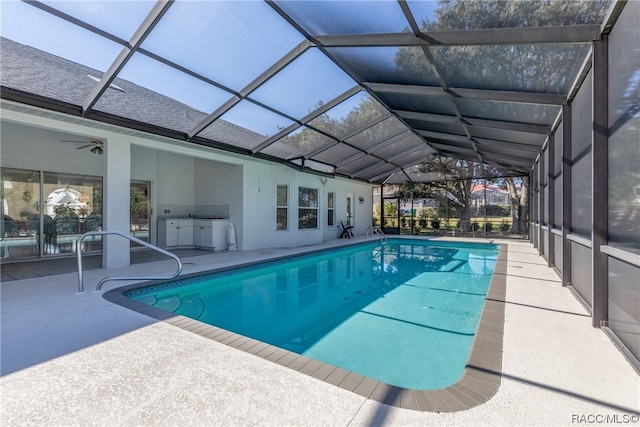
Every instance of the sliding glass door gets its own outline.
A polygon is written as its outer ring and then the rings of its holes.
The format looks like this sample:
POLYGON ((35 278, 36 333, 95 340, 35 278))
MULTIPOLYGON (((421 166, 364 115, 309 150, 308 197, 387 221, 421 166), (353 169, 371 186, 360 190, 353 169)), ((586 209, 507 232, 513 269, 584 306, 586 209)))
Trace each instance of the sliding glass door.
POLYGON ((40 171, 2 168, 2 222, 0 228, 0 257, 5 258, 23 258, 36 257, 40 255, 41 220, 40 211, 41 206, 40 171))
MULTIPOLYGON (((85 232, 102 229, 102 177, 74 174, 6 168, 2 168, 2 205, 1 254, 2 258, 18 259, 49 256, 77 252, 76 242, 79 236, 85 232)), ((102 249, 101 236, 94 236, 84 241, 83 251, 98 251, 102 249)))

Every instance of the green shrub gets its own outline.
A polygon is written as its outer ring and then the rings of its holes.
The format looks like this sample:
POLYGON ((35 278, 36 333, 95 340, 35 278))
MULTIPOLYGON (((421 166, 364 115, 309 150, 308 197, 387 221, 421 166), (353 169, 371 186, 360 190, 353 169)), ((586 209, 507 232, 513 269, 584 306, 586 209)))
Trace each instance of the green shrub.
POLYGON ((436 217, 438 216, 438 209, 434 207, 433 207, 422 208, 419 214, 420 219, 421 218, 426 218, 424 219, 436 217))
MULTIPOLYGON (((509 205, 487 205, 486 208, 486 215, 491 216, 506 216, 510 215, 511 211, 509 205)), ((483 211, 483 208, 480 208, 481 211, 483 211)))

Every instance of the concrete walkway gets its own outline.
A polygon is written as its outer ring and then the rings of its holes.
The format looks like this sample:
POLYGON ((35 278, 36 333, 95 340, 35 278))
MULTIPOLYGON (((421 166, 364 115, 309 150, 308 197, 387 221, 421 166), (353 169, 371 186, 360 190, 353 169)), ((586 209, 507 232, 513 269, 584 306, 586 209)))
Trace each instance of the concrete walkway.
MULTIPOLYGON (((527 241, 508 240, 508 260, 502 383, 496 395, 486 403, 466 411, 451 413, 427 413, 395 408, 365 398, 281 366, 113 304, 92 291, 100 277, 140 272, 140 265, 114 270, 96 270, 85 273, 87 292, 77 295, 77 274, 68 274, 3 283, 1 290, 1 426, 37 425, 48 426, 109 426, 132 425, 155 426, 363 426, 491 425, 496 426, 606 424, 615 425, 640 425, 640 377, 603 332, 591 327, 591 318, 527 241)), ((188 259, 182 272, 189 273, 251 261, 300 253, 300 248, 218 253, 188 259)), ((168 273, 175 269, 171 261, 144 264, 144 274, 168 273)), ((348 243, 336 241, 304 250, 348 243)), ((104 289, 121 286, 108 281, 104 289)))

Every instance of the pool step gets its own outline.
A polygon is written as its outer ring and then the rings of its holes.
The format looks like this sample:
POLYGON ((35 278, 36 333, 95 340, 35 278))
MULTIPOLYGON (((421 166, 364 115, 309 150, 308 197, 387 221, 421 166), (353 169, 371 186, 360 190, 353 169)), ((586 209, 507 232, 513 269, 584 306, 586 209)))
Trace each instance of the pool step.
POLYGON ((153 305, 158 308, 188 317, 197 320, 204 313, 204 304, 199 295, 200 294, 190 295, 181 298, 178 294, 164 297, 156 301, 153 305))
POLYGON ((179 295, 171 295, 160 298, 154 305, 156 307, 167 311, 174 312, 181 306, 182 302, 178 296, 179 295))
POLYGON ((205 307, 203 302, 200 297, 199 294, 190 295, 182 299, 182 304, 175 313, 180 314, 190 318, 198 320, 204 312, 205 307))
POLYGON ((155 295, 147 295, 135 299, 145 304, 155 306, 158 301, 155 295))

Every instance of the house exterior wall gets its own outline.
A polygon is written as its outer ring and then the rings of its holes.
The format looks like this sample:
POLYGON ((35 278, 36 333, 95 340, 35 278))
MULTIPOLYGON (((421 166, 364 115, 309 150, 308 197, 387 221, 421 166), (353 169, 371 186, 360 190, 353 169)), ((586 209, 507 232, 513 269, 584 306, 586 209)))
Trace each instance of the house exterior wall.
MULTIPOLYGON (((104 175, 106 171, 104 160, 101 156, 94 155, 87 151, 74 149, 82 145, 82 143, 66 142, 62 140, 80 140, 74 134, 52 131, 39 127, 26 126, 3 120, 1 124, 0 135, 1 163, 3 167, 10 167, 23 169, 44 170, 55 172, 74 172, 83 174, 104 175)), ((2 112, 3 119, 6 113, 2 112)))
POLYGON ((354 194, 353 219, 355 235, 365 234, 367 228, 371 223, 372 211, 371 194, 372 190, 370 185, 348 181, 344 179, 324 177, 311 174, 304 174, 282 165, 263 163, 249 166, 244 168, 243 204, 244 208, 243 223, 242 249, 254 249, 265 247, 265 242, 270 242, 271 247, 291 247, 316 243, 337 238, 340 231, 339 221, 346 221, 346 198, 349 193, 354 194), (318 229, 298 230, 298 187, 318 189, 318 229), (288 230, 276 230, 276 193, 277 185, 287 185, 289 190, 288 230), (335 193, 335 226, 331 227, 327 226, 327 195, 330 191, 335 193), (359 197, 363 197, 364 203, 360 204, 359 197))
POLYGON ((230 220, 234 227, 238 246, 240 249, 244 234, 244 224, 243 213, 245 209, 241 187, 243 180, 243 166, 211 161, 203 159, 196 159, 195 164, 194 202, 196 213, 224 212, 228 210, 230 220))
MULTIPOLYGON (((124 184, 132 179, 152 182, 152 207, 151 242, 157 242, 156 224, 159 217, 171 215, 185 215, 216 206, 228 206, 229 217, 235 228, 238 249, 245 250, 273 247, 290 247, 312 244, 336 238, 339 233, 339 222, 346 220, 346 200, 348 193, 353 195, 353 221, 355 235, 363 235, 371 223, 372 201, 372 188, 369 184, 305 173, 287 166, 157 137, 148 137, 141 133, 56 113, 39 114, 39 110, 3 100, 2 118, 2 166, 7 167, 89 174, 103 177, 105 188, 117 187, 119 201, 128 200, 129 186, 124 184), (318 229, 298 230, 298 187, 314 188, 318 190, 318 229), (276 230, 276 184, 289 185, 289 230, 276 230), (89 137, 105 139, 105 155, 99 156, 84 150, 76 150, 74 145, 62 140, 85 139, 89 137), (327 192, 335 192, 335 227, 327 227, 327 192), (110 144, 116 145, 120 155, 109 159, 110 144)), ((107 224, 129 224, 128 208, 106 206, 109 201, 105 197, 105 211, 107 224)))

